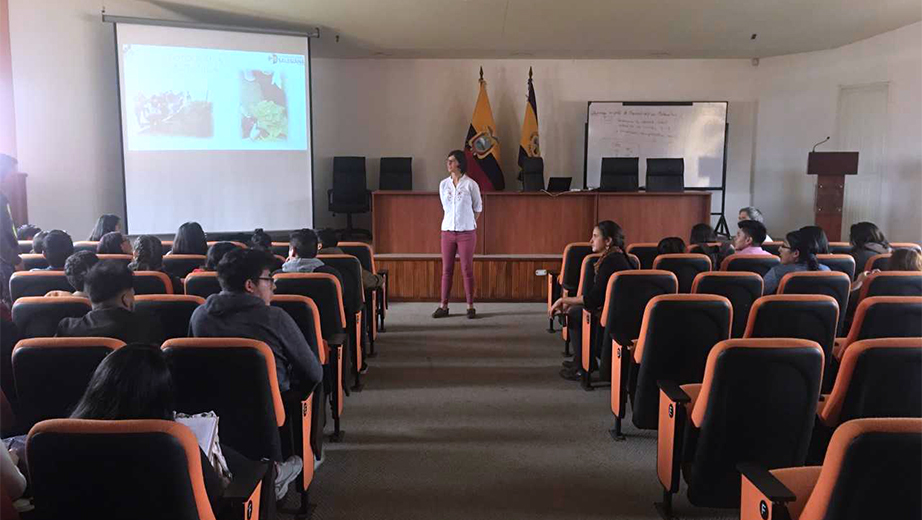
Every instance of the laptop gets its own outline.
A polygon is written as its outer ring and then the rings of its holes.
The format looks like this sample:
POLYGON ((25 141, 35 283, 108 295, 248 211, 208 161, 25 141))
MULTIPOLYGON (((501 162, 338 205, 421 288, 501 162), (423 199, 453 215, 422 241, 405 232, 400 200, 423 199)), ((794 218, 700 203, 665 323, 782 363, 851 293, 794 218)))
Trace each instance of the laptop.
POLYGON ((552 193, 556 193, 569 191, 571 185, 572 179, 571 177, 551 177, 548 181, 547 191, 552 193))

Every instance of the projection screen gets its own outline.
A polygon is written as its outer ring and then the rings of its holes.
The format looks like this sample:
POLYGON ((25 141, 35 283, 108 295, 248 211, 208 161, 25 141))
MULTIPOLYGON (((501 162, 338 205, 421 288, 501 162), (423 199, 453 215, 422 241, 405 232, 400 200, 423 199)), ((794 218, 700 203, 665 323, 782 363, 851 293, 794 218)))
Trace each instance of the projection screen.
POLYGON ((117 52, 127 228, 131 234, 170 234, 186 221, 198 221, 207 232, 235 232, 255 229, 282 230, 313 227, 312 169, 309 37, 115 22, 117 52))

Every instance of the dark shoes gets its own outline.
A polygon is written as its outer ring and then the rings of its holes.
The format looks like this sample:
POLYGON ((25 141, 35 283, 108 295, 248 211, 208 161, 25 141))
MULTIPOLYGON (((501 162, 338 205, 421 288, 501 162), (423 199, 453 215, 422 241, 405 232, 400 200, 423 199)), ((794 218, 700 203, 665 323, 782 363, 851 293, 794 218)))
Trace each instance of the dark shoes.
POLYGON ((572 368, 566 368, 562 369, 559 373, 560 377, 566 380, 571 381, 580 381, 582 374, 582 370, 578 367, 574 367, 572 368))
POLYGON ((467 318, 470 319, 474 319, 476 316, 476 310, 473 308, 468 308, 467 311, 467 318))
POLYGON ((437 310, 432 313, 432 317, 435 318, 440 318, 447 317, 449 314, 449 310, 446 308, 439 307, 437 310))

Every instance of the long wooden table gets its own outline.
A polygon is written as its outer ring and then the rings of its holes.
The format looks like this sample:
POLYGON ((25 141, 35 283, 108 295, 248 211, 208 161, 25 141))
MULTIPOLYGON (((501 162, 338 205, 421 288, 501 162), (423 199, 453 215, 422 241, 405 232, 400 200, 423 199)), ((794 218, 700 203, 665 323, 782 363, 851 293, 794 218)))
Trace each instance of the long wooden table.
MULTIPOLYGON (((502 255, 560 254, 568 243, 588 240, 595 224, 602 220, 614 220, 624 229, 628 243, 656 242, 665 237, 677 236, 687 240, 692 225, 710 221, 710 192, 658 193, 626 193, 568 192, 554 196, 543 193, 490 192, 483 195, 484 210, 479 221, 475 254, 502 255)), ((373 195, 373 227, 375 253, 423 254, 440 252, 439 235, 443 213, 438 192, 377 191, 373 195)))

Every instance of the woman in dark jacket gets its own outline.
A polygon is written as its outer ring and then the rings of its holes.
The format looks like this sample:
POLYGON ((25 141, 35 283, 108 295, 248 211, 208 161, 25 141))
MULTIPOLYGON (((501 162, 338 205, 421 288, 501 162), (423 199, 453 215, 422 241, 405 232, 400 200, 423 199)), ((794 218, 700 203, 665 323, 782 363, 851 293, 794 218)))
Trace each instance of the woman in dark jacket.
MULTIPOLYGON (((609 278, 616 272, 635 268, 625 251, 625 236, 621 227, 613 221, 606 220, 598 223, 593 230, 590 242, 593 253, 601 254, 595 265, 595 275, 593 285, 585 290, 583 295, 559 298, 552 306, 550 314, 566 313, 568 317, 568 332, 571 345, 574 345, 574 358, 564 362, 564 369, 559 373, 564 379, 577 381, 581 378, 582 314, 583 308, 592 312, 600 312, 604 304, 609 278)), ((589 356, 594 369, 596 354, 589 356)))
POLYGON ((872 257, 878 254, 884 254, 892 252, 890 245, 886 238, 879 228, 874 224, 870 222, 859 222, 851 226, 850 231, 850 243, 852 247, 850 254, 854 257, 856 264, 856 276, 865 271, 865 267, 868 260, 872 257))

